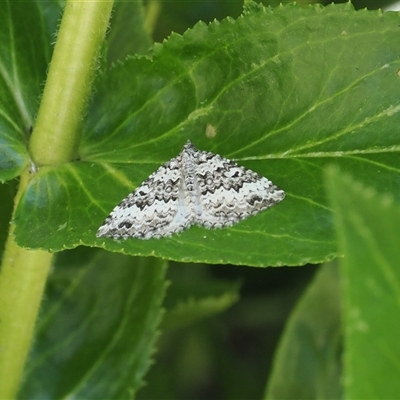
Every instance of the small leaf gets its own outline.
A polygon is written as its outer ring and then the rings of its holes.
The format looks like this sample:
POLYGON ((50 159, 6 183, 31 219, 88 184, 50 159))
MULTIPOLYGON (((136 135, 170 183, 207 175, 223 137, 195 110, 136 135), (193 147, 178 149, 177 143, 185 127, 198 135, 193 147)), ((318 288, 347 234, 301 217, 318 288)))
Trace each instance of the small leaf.
POLYGON ((161 325, 162 330, 171 330, 181 328, 199 321, 203 319, 225 311, 239 300, 239 285, 236 283, 221 282, 208 280, 197 280, 190 282, 178 282, 174 281, 171 287, 168 291, 166 302, 167 309, 161 325))
POLYGON ((346 399, 383 399, 398 398, 400 391, 400 343, 399 339, 400 325, 400 271, 399 267, 400 249, 398 240, 400 236, 400 205, 394 202, 392 196, 383 195, 375 190, 367 188, 335 168, 327 170, 327 187, 335 213, 335 219, 340 248, 345 257, 341 261, 342 306, 344 313, 343 319, 345 340, 344 371, 343 381, 346 399))

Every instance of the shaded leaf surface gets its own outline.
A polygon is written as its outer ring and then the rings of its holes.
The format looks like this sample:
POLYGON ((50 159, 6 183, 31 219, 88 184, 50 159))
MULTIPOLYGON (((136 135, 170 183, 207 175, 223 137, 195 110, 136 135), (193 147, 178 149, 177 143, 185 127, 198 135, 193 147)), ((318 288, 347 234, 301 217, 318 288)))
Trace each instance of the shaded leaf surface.
POLYGON ((276 355, 272 372, 265 397, 267 399, 340 399, 342 390, 340 383, 341 365, 340 361, 341 350, 340 303, 339 280, 336 265, 327 264, 323 266, 292 314, 288 322, 276 355))
POLYGON ((154 344, 157 334, 156 330, 161 316, 161 306, 165 290, 165 266, 163 262, 150 258, 146 260, 82 248, 71 252, 65 252, 58 256, 58 261, 50 281, 37 330, 38 334, 28 365, 22 391, 20 397, 32 399, 55 398, 131 398, 133 393, 143 384, 143 377, 149 367, 154 344))
POLYGON ((5 245, 9 229, 9 222, 11 218, 12 212, 13 199, 15 195, 16 191, 16 181, 3 184, 0 184, 0 207, 1 211, 0 216, 0 258, 1 260, 5 245))
POLYGON ((333 168, 328 171, 327 178, 328 190, 336 215, 335 219, 340 249, 344 255, 341 265, 341 274, 343 298, 342 303, 344 315, 343 319, 345 339, 344 374, 343 380, 346 399, 381 399, 398 398, 400 391, 400 343, 398 339, 400 330, 400 271, 399 267, 400 251, 398 241, 400 234, 400 206, 393 201, 393 196, 383 196, 376 191, 368 188, 333 168))
POLYGON ((100 77, 84 127, 84 135, 80 150, 81 160, 55 169, 42 169, 32 180, 17 212, 17 241, 23 246, 56 250, 84 244, 137 255, 153 255, 181 261, 197 261, 254 265, 295 265, 332 259, 337 252, 332 225, 332 215, 323 189, 321 172, 326 164, 335 161, 361 179, 374 180, 379 189, 385 188, 398 196, 399 176, 400 78, 395 74, 400 65, 399 15, 353 10, 350 4, 307 8, 292 6, 279 7, 273 10, 250 4, 242 17, 209 24, 199 23, 182 36, 173 35, 162 45, 155 45, 153 59, 130 59, 100 77), (163 163, 176 156, 188 138, 199 148, 221 154, 269 178, 286 192, 287 198, 277 206, 228 229, 211 231, 196 227, 167 239, 146 241, 128 240, 124 242, 95 238, 95 232, 115 205, 163 163), (208 123, 215 128, 216 135, 212 138, 206 136, 208 123))
POLYGON ((114 5, 111 24, 111 28, 107 35, 108 53, 108 61, 110 64, 116 61, 125 59, 128 55, 137 54, 146 54, 151 49, 152 43, 148 33, 144 30, 144 11, 143 2, 139 1, 128 1, 115 0, 114 5))

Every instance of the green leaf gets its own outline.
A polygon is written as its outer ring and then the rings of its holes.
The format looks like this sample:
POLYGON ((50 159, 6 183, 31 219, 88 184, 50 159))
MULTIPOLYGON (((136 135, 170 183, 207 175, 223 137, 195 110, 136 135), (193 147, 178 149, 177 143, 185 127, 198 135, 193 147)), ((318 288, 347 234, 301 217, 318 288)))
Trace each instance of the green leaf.
POLYGON ((144 13, 142 1, 128 1, 116 0, 114 5, 111 23, 111 28, 107 35, 107 40, 108 46, 107 57, 110 64, 119 60, 124 60, 128 55, 139 54, 146 54, 152 46, 151 38, 144 28, 144 13))
POLYGON ((332 264, 323 266, 291 315, 280 343, 274 362, 273 371, 269 381, 265 399, 337 399, 341 398, 340 374, 341 370, 340 357, 341 344, 339 280, 337 270, 337 266, 332 264))
POLYGON ((48 287, 47 294, 37 329, 38 335, 27 369, 23 388, 20 394, 20 398, 132 398, 132 394, 143 384, 143 377, 150 365, 153 352, 165 289, 165 262, 151 258, 145 259, 133 258, 97 250, 82 248, 60 254, 48 287))
POLYGON ((384 188, 399 198, 399 159, 400 129, 399 64, 398 15, 394 13, 355 11, 349 3, 344 5, 301 7, 291 5, 270 9, 249 4, 244 15, 236 20, 228 19, 208 25, 201 22, 182 36, 174 34, 161 45, 155 46, 153 59, 140 58, 130 59, 101 76, 84 125, 84 133, 80 150, 81 160, 54 169, 44 168, 35 175, 20 203, 16 215, 16 235, 18 244, 31 248, 41 248, 55 251, 83 244, 136 255, 152 255, 180 261, 245 264, 255 266, 276 265, 296 265, 333 259, 337 253, 332 222, 332 214, 324 192, 322 172, 324 166, 334 160, 361 180, 374 180, 379 190, 384 188), (269 178, 287 193, 286 199, 275 207, 228 229, 211 231, 196 227, 167 239, 146 241, 136 240, 119 241, 95 238, 95 232, 113 207, 163 163, 176 156, 188 138, 199 148, 221 154, 269 178), (216 129, 213 138, 206 135, 208 123, 216 129))
MULTIPOLYGON (((240 285, 236 283, 218 281, 204 278, 200 279, 198 278, 189 281, 175 280, 168 291, 165 303, 167 309, 161 325, 163 331, 173 330, 187 326, 206 318, 222 312, 229 308, 239 300, 239 295, 240 285)), ((182 270, 182 265, 177 266, 182 270)))
POLYGON ((9 180, 19 175, 29 161, 27 146, 30 132, 33 126, 34 117, 38 109, 39 101, 51 53, 51 36, 55 31, 55 23, 59 17, 60 7, 56 2, 43 2, 39 1, 17 2, 7 0, 2 2, 0 9, 0 162, 0 181, 9 180))
POLYGON ((328 191, 336 214, 335 219, 340 249, 344 256, 341 262, 342 299, 344 331, 345 338, 344 375, 343 380, 346 399, 381 399, 398 398, 400 391, 400 343, 399 339, 400 325, 400 272, 399 268, 400 250, 398 240, 400 236, 400 206, 394 202, 392 196, 384 195, 377 191, 366 187, 335 168, 330 168, 327 174, 328 191))

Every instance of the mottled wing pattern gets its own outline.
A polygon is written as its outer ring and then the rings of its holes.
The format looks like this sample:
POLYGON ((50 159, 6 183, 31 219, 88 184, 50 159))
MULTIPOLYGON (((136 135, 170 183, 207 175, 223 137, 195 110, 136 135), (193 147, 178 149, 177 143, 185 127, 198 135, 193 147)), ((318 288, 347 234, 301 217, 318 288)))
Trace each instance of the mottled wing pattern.
POLYGON ((255 214, 272 206, 284 199, 285 193, 270 181, 255 172, 240 166, 235 162, 224 158, 216 154, 198 150, 195 155, 197 159, 194 182, 197 189, 197 195, 194 204, 196 212, 196 224, 211 228, 219 228, 232 225, 243 219, 255 214))
POLYGON ((96 237, 110 237, 116 239, 125 239, 129 237, 143 239, 158 238, 171 235, 185 229, 191 225, 192 217, 188 203, 189 199, 185 194, 184 190, 180 155, 163 165, 136 189, 117 205, 98 230, 96 237))
POLYGON ((196 224, 210 228, 220 228, 232 225, 249 216, 257 213, 274 205, 284 199, 285 193, 267 179, 254 172, 216 154, 197 150, 188 140, 179 155, 163 165, 118 205, 114 209, 97 232, 97 237, 110 237, 116 239, 132 237, 142 239, 159 238, 171 235, 182 231, 191 225, 196 224))

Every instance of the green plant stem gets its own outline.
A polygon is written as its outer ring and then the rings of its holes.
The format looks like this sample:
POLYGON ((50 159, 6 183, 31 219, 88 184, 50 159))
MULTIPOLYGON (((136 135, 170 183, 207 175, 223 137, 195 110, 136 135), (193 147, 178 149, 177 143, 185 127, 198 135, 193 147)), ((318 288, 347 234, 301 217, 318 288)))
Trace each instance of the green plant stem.
MULTIPOLYGON (((45 284, 52 263, 52 254, 42 251, 31 251, 18 247, 14 240, 12 223, 7 240, 2 264, 0 286, 0 399, 11 399, 15 397, 20 381, 25 361, 28 353, 45 284)), ((22 175, 15 203, 17 204, 21 195, 25 189, 28 181, 29 172, 26 170, 22 175)))
MULTIPOLYGON (((100 47, 106 31, 112 7, 112 1, 67 1, 41 103, 30 144, 31 156, 37 166, 57 166, 74 158, 80 137, 80 124, 90 93, 90 89, 100 47)), ((34 251, 21 248, 16 244, 13 233, 14 227, 12 222, 6 244, 0 276, 0 399, 12 399, 16 396, 34 332, 34 328, 47 278, 54 255, 44 251, 34 251)), ((14 212, 31 178, 27 168, 21 176, 19 188, 14 203, 14 212)))
POLYGON ((82 117, 89 97, 98 54, 108 25, 113 2, 109 1, 67 1, 50 66, 41 104, 30 142, 30 149, 32 157, 36 165, 59 165, 75 158, 79 143, 82 117))

